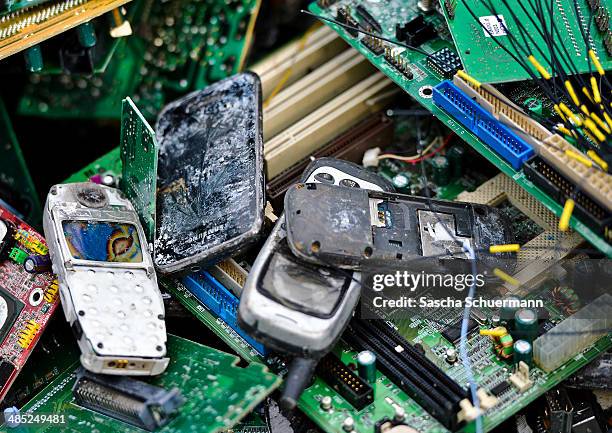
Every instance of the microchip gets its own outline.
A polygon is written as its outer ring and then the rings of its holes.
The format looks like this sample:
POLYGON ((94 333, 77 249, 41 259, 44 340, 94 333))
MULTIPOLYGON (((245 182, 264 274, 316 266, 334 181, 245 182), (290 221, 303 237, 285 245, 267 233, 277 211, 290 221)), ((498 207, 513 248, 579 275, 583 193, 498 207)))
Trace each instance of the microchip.
POLYGON ((18 300, 11 294, 0 286, 0 344, 3 342, 23 308, 23 303, 18 300))
POLYGON ((428 56, 428 64, 432 69, 445 78, 451 78, 462 66, 459 56, 453 51, 448 48, 444 48, 433 53, 428 56))
POLYGON ((481 310, 477 308, 473 307, 471 310, 471 314, 474 318, 480 325, 484 325, 486 323, 487 319, 487 315, 481 310))
MULTIPOLYGON (((441 335, 448 341, 454 344, 458 343, 461 337, 461 326, 462 320, 459 320, 442 331, 441 335)), ((478 323, 474 320, 470 318, 468 322, 467 335, 470 335, 474 330, 478 328, 478 323)))
POLYGON ((507 391, 511 386, 507 381, 505 381, 500 383, 494 387, 490 390, 491 394, 492 394, 497 397, 507 391))

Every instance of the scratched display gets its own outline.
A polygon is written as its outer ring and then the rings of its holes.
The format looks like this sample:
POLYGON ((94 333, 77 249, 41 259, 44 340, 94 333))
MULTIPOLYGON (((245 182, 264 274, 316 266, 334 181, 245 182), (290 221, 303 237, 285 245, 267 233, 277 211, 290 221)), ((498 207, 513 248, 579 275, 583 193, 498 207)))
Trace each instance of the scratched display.
POLYGON ((0 207, 0 249, 2 253, 0 263, 0 402, 3 400, 13 382, 22 369, 59 302, 58 289, 55 278, 50 272, 31 274, 25 271, 21 262, 26 255, 46 254, 47 248, 43 237, 26 224, 4 208, 0 207))
POLYGON ((245 73, 229 78, 170 104, 160 115, 156 128, 156 134, 159 145, 157 212, 158 219, 154 252, 156 264, 162 271, 172 272, 193 264, 213 261, 221 255, 229 255, 258 233, 263 221, 264 196, 263 191, 263 148, 261 132, 261 95, 259 79, 253 74, 245 73))

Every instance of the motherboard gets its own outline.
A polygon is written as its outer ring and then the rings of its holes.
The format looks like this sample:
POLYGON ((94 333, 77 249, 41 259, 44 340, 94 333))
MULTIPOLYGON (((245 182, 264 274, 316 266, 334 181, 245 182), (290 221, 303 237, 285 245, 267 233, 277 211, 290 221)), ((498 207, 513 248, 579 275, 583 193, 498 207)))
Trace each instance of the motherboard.
POLYGON ((60 75, 32 75, 20 103, 19 113, 32 116, 117 118, 121 117, 121 101, 129 95, 138 105, 145 116, 150 119, 155 118, 163 106, 176 96, 204 86, 236 72, 242 68, 259 5, 258 1, 214 2, 205 1, 187 2, 182 1, 162 2, 147 0, 138 0, 130 3, 128 13, 136 37, 120 40, 102 73, 90 77, 70 74, 60 75), (96 107, 92 112, 85 108, 96 107))
MULTIPOLYGON (((467 68, 453 43, 451 29, 440 15, 435 13, 427 15, 415 3, 402 1, 387 3, 363 2, 339 1, 332 4, 326 2, 312 3, 310 8, 316 15, 331 20, 328 24, 350 44, 423 106, 503 172, 512 178, 531 195, 536 197, 558 216, 562 213, 564 203, 559 203, 562 187, 543 185, 544 181, 534 181, 538 174, 527 174, 535 170, 524 165, 534 152, 531 146, 523 145, 515 153, 505 141, 516 140, 513 126, 504 131, 503 139, 489 138, 475 127, 477 120, 461 121, 462 113, 456 112, 449 100, 435 94, 454 92, 445 82, 463 68, 476 76, 485 73, 487 66, 480 61, 476 62, 478 70, 467 68), (385 40, 400 39, 401 29, 408 29, 408 42, 417 45, 414 50, 385 40), (336 20, 338 16, 347 16, 353 27, 361 24, 376 33, 362 34, 346 26, 346 20, 336 20)), ((612 254, 605 223, 600 221, 594 225, 585 223, 578 218, 571 218, 572 227, 608 256, 612 254)), ((596 191, 596 207, 608 199, 599 195, 607 193, 610 182, 609 174, 593 173, 602 178, 600 185, 606 185, 603 189, 596 191)), ((499 120, 499 102, 492 111, 490 129, 505 124, 499 120)), ((498 68, 504 63, 489 55, 484 55, 498 68)), ((501 97, 483 91, 494 103, 501 97)), ((460 25, 462 38, 468 34, 463 31, 469 24, 460 25)), ((455 8, 461 10, 462 2, 454 2, 455 8)), ((502 100, 501 108, 514 102, 502 100)), ((604 59, 610 59, 610 54, 602 54, 604 59)), ((478 109, 465 107, 467 112, 478 109)), ((484 76, 484 82, 490 81, 488 76, 484 76)), ((454 18, 447 20, 454 23, 454 18)), ((603 214, 610 211, 603 209, 603 214)), ((552 136, 551 132, 543 134, 552 136)), ((503 78, 498 81, 509 81, 503 78)))
POLYGON ((29 273, 24 265, 27 260, 45 259, 48 249, 42 236, 8 210, 0 206, 0 298, 0 308, 2 320, 0 338, 3 342, 0 346, 0 400, 6 396, 12 384, 24 366, 52 315, 59 304, 58 283, 49 270, 41 273, 29 273))
POLYGON ((612 59, 611 0, 308 0, 0 0, 0 261, 0 428, 1 432, 412 433, 612 433, 612 273, 612 151, 612 59))

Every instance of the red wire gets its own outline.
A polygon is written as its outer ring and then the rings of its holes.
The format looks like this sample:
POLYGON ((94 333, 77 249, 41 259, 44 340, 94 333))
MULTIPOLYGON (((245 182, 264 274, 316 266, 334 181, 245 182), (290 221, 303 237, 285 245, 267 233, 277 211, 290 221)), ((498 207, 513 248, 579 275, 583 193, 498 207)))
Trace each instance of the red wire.
POLYGON ((419 162, 429 158, 439 152, 443 149, 449 144, 451 140, 455 133, 451 133, 445 137, 443 144, 439 147, 429 153, 418 158, 414 160, 409 161, 405 161, 412 164, 415 164, 419 162))

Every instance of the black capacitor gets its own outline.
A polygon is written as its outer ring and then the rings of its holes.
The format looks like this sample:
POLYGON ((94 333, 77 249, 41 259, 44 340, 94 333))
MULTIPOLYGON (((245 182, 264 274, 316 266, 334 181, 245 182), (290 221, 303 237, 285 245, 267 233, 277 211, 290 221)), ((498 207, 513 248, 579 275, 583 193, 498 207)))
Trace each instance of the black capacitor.
POLYGON ((434 183, 440 186, 446 186, 450 181, 450 168, 448 159, 442 155, 437 155, 428 161, 432 169, 432 178, 434 183))

